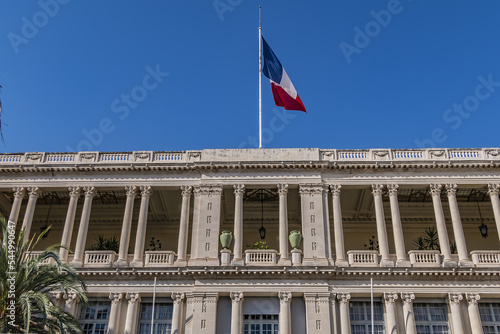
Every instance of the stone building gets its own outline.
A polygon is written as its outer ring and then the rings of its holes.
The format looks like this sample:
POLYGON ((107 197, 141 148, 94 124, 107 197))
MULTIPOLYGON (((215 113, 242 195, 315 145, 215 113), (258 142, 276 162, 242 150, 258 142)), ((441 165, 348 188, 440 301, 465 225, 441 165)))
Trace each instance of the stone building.
POLYGON ((371 333, 371 289, 373 289, 375 333, 454 333, 500 333, 500 149, 383 149, 360 150, 286 149, 241 149, 174 152, 126 152, 32 153, 0 155, 0 211, 32 235, 51 225, 50 234, 39 243, 37 251, 56 243, 70 247, 71 253, 61 249, 61 259, 74 265, 87 282, 90 304, 83 309, 73 295, 52 295, 58 304, 79 318, 86 333, 150 333, 153 304, 155 333, 206 334, 371 333), (227 248, 222 248, 221 241, 230 242, 229 233, 234 238, 227 248), (303 241, 297 246, 297 230, 303 241), (120 241, 107 246, 102 241, 120 241))

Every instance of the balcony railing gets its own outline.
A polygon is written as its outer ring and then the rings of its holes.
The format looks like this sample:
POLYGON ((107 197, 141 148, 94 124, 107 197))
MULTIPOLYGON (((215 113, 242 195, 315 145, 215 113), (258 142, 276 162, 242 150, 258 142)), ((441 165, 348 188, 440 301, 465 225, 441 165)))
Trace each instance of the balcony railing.
POLYGON ((352 250, 347 252, 349 265, 351 266, 368 267, 374 267, 378 266, 379 260, 379 256, 377 251, 373 250, 352 250))
POLYGON ((439 251, 435 250, 411 250, 409 252, 410 262, 412 266, 419 267, 441 267, 441 256, 439 251))
POLYGON ((159 267, 172 266, 174 262, 175 257, 175 253, 172 251, 146 251, 145 254, 145 267, 159 267))
MULTIPOLYGON (((42 254, 42 251, 33 251, 31 252, 26 254, 26 260, 30 260, 36 258, 41 254, 42 254)), ((44 260, 39 264, 44 265, 50 264, 51 260, 50 258, 44 260)))
POLYGON ((475 266, 480 267, 500 267, 500 251, 484 251, 480 250, 478 251, 472 251, 471 254, 472 260, 475 266))
POLYGON ((84 264, 85 267, 111 267, 115 260, 117 254, 113 251, 85 251, 85 255, 84 264))
POLYGON ((245 265, 253 265, 257 266, 266 265, 273 266, 271 265, 276 265, 277 254, 277 250, 245 250, 245 265))

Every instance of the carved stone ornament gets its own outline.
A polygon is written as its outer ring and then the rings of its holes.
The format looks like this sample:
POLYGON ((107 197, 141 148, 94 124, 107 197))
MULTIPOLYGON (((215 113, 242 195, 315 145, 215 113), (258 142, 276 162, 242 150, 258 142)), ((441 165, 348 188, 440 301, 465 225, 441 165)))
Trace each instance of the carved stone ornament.
POLYGON ((215 196, 221 196, 222 194, 222 185, 202 185, 194 187, 194 192, 195 196, 206 196, 210 197, 215 196))
POLYGON ((96 159, 96 153, 80 153, 80 159, 81 161, 90 162, 94 162, 96 159))
POLYGON ((307 195, 311 196, 316 195, 322 195, 325 189, 324 185, 320 184, 304 184, 299 186, 299 191, 300 195, 307 195))
POLYGON ((460 293, 450 293, 449 296, 449 300, 450 304, 459 304, 462 299, 463 299, 463 295, 460 293))
POLYGON ((288 184, 278 184, 277 186, 278 190, 278 194, 281 195, 286 195, 288 192, 288 184))
POLYGON ((430 189, 432 196, 440 196, 441 194, 442 185, 440 184, 431 184, 430 187, 430 189))
POLYGON ((488 192, 490 195, 490 196, 494 195, 498 196, 500 191, 500 184, 488 184, 488 192))
POLYGON ((384 295, 383 295, 385 303, 394 303, 398 296, 397 297, 397 293, 384 293, 384 295))
POLYGON ((182 197, 190 197, 192 192, 193 187, 191 186, 186 186, 184 185, 180 187, 182 193, 182 197))
POLYGON ((85 197, 90 197, 92 198, 95 194, 95 187, 91 186, 87 186, 83 187, 83 188, 85 195, 85 197))
POLYGON ((289 292, 280 292, 278 293, 278 297, 279 299, 281 304, 287 303, 291 302, 292 294, 289 292))
POLYGON ((455 184, 447 184, 445 185, 448 196, 456 196, 457 189, 457 185, 455 184))
POLYGON ((43 154, 39 153, 26 153, 26 161, 29 162, 31 161, 36 162, 40 162, 41 158, 42 158, 43 154))
POLYGON ((245 185, 243 184, 237 184, 233 185, 234 190, 234 194, 237 196, 240 196, 244 194, 245 189, 245 185))
POLYGON ((171 297, 173 301, 174 304, 178 304, 182 303, 183 299, 185 298, 185 294, 183 293, 172 293, 171 297))
POLYGON ((496 157, 499 156, 500 156, 500 150, 486 150, 486 154, 492 156, 496 157))
POLYGON ((110 299, 112 304, 118 304, 121 300, 123 296, 123 294, 121 293, 110 293, 109 298, 110 299))
POLYGON ((135 197, 137 193, 137 187, 135 186, 125 186, 126 196, 129 197, 135 197))
POLYGON ((128 303, 133 305, 137 303, 139 301, 140 297, 139 293, 132 293, 128 292, 126 295, 126 299, 128 300, 128 303))
POLYGON ((479 294, 475 293, 466 293, 465 295, 467 300, 470 306, 471 305, 477 305, 479 301, 481 298, 479 294))
POLYGON ((350 293, 338 293, 337 295, 337 299, 339 300, 341 304, 347 304, 351 297, 350 293))
POLYGON ((445 153, 447 151, 443 150, 430 150, 430 155, 433 156, 438 157, 442 157, 445 153))
POLYGON ((80 187, 76 186, 72 186, 68 188, 70 197, 74 198, 78 198, 80 195, 80 187))
POLYGON ((151 186, 147 185, 149 186, 140 186, 141 196, 143 197, 147 197, 151 196, 153 191, 152 190, 151 186))
POLYGON ((384 185, 380 184, 372 184, 372 192, 373 196, 381 196, 382 194, 384 185))
POLYGON ((331 192, 333 197, 339 197, 341 193, 341 188, 343 187, 339 184, 332 184, 334 185, 330 185, 330 190, 331 192))
POLYGON ((412 293, 401 293, 401 298, 404 304, 410 304, 415 299, 415 295, 412 293))
POLYGON ((65 303, 68 306, 70 306, 76 301, 77 297, 76 293, 71 291, 67 293, 64 293, 64 299, 66 300, 65 303))
POLYGON ((201 156, 201 152, 189 152, 188 154, 189 158, 200 158, 201 156))
POLYGON ((138 152, 134 153, 135 160, 145 160, 150 161, 151 153, 149 152, 138 152))
POLYGON ((384 157, 389 155, 389 152, 387 151, 373 151, 373 154, 376 156, 380 157, 384 157))
POLYGON ((399 185, 395 184, 388 184, 387 187, 389 194, 389 196, 396 196, 398 195, 398 191, 399 185))
POLYGON ((42 193, 40 192, 39 191, 39 187, 29 187, 27 188, 29 196, 30 197, 37 197, 42 193))
POLYGON ((232 301, 233 304, 241 302, 243 299, 243 292, 230 292, 230 297, 232 301))
POLYGON ((25 191, 24 187, 14 187, 13 190, 15 199, 16 198, 20 198, 24 197, 25 191))

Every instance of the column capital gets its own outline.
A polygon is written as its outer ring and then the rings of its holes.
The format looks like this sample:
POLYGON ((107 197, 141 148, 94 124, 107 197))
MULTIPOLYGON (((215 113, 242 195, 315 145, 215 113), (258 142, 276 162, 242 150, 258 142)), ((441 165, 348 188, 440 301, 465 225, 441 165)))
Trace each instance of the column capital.
POLYGON ((281 195, 286 195, 288 191, 288 184, 278 184, 277 186, 278 190, 278 194, 281 195))
POLYGON ((324 193, 325 188, 323 184, 302 184, 300 185, 299 186, 299 194, 302 195, 307 195, 311 196, 316 195, 320 195, 324 193))
POLYGON ((347 304, 349 301, 351 297, 350 293, 337 293, 337 298, 340 302, 342 304, 347 304))
POLYGON ((397 293, 384 293, 383 297, 386 304, 390 303, 394 303, 397 298, 398 298, 397 293))
POLYGON ((283 304, 291 302, 292 295, 291 292, 280 292, 278 293, 278 297, 280 300, 280 304, 283 304))
POLYGON ((153 191, 151 186, 147 185, 142 185, 144 186, 140 186, 141 196, 144 197, 150 197, 152 195, 153 191))
POLYGON ((135 186, 131 186, 127 185, 126 187, 125 185, 126 196, 129 197, 135 197, 137 193, 137 187, 135 186))
POLYGON ((41 193, 41 191, 39 191, 39 187, 35 186, 33 187, 29 187, 27 188, 29 196, 30 197, 38 197, 41 193))
POLYGON ((23 187, 13 187, 14 197, 16 198, 20 198, 24 197, 25 192, 25 188, 23 187))
POLYGON ((450 304, 459 304, 462 299, 463 299, 463 295, 460 293, 449 293, 448 295, 450 304))
POLYGON ((415 299, 415 295, 412 293, 401 293, 401 298, 404 304, 411 304, 414 299, 415 299))
POLYGON ((182 193, 182 197, 190 197, 192 193, 193 187, 188 185, 181 185, 180 188, 182 193))
POLYGON ((175 292, 171 294, 171 297, 173 301, 173 304, 178 304, 182 303, 183 299, 185 298, 185 294, 183 293, 177 293, 175 292))
POLYGON ((495 195, 497 195, 498 197, 500 190, 500 184, 488 184, 488 192, 490 196, 495 195))
POLYGON ((245 185, 243 184, 237 184, 233 185, 234 190, 234 194, 237 196, 242 196, 244 193, 245 189, 245 185))
POLYGON ((239 302, 243 301, 244 295, 243 297, 243 292, 230 292, 230 297, 233 304, 237 303, 241 303, 239 302))
POLYGON ((109 296, 109 300, 110 299, 112 304, 118 304, 121 300, 123 296, 123 294, 121 293, 115 293, 111 292, 109 296))
POLYGON ((68 188, 69 194, 71 198, 78 198, 80 196, 80 192, 81 188, 78 186, 71 186, 69 187, 68 188))
POLYGON ((91 186, 85 186, 83 188, 85 195, 86 198, 93 198, 95 194, 95 187, 91 186))
POLYGON ((447 193, 447 194, 449 197, 452 196, 456 196, 457 188, 457 184, 447 184, 445 185, 447 193))
POLYGON ((332 194, 333 197, 339 197, 341 193, 341 188, 343 187, 339 184, 334 184, 330 185, 330 190, 332 194))
POLYGON ((481 299, 480 295, 477 293, 466 293, 465 295, 469 305, 477 305, 479 300, 481 299))
POLYGON ((372 184, 372 192, 373 196, 381 196, 383 191, 384 185, 380 184, 372 184))
POLYGON ((65 293, 64 292, 63 297, 66 301, 65 302, 66 305, 70 306, 77 301, 77 296, 75 292, 71 292, 65 293))
POLYGON ((398 195, 398 191, 399 185, 397 184, 388 184, 387 187, 389 194, 389 196, 396 196, 398 195))
POLYGON ((431 184, 430 187, 430 189, 432 196, 440 196, 441 194, 442 185, 440 184, 431 184))
POLYGON ((128 292, 127 294, 126 292, 126 299, 128 300, 128 304, 135 304, 139 302, 140 301, 140 297, 139 293, 132 293, 128 292))

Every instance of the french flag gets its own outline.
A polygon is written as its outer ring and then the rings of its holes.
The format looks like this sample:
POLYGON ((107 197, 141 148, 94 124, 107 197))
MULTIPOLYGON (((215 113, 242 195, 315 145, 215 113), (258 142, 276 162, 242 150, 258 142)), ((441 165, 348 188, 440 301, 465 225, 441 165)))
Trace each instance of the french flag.
POLYGON ((274 99, 277 106, 280 106, 287 110, 297 110, 306 112, 305 107, 286 72, 280 62, 263 37, 262 36, 263 48, 263 56, 264 60, 263 69, 263 74, 270 79, 274 99))

